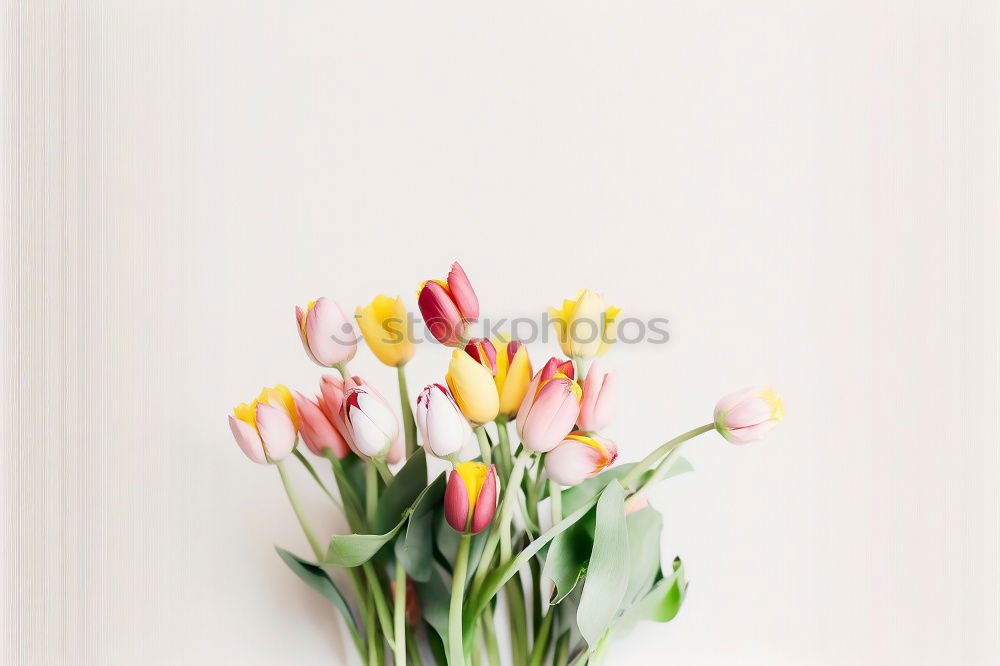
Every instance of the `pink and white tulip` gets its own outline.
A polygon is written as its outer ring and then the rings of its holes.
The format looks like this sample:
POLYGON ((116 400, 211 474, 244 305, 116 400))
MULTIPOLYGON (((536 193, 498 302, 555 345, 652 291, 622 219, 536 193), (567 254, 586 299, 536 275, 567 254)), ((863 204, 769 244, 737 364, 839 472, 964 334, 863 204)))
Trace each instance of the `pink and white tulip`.
POLYGON ((446 280, 429 280, 422 285, 418 293, 418 305, 426 326, 437 341, 449 346, 456 346, 464 339, 468 324, 477 321, 479 316, 479 306, 478 299, 466 274, 459 264, 454 262, 446 280))
POLYGON ((299 335, 306 352, 313 361, 324 367, 333 367, 351 360, 356 353, 358 336, 353 324, 335 302, 323 296, 309 303, 305 310, 296 306, 296 317, 299 335))
POLYGON ((341 413, 348 435, 348 443, 354 452, 361 456, 369 458, 379 458, 388 456, 392 447, 400 437, 399 421, 389 404, 380 394, 358 377, 353 377, 344 383, 345 391, 341 408, 341 413))
POLYGON ((455 531, 477 534, 490 524, 495 513, 499 489, 495 467, 478 462, 465 462, 458 465, 451 473, 447 483, 444 500, 445 517, 448 523, 455 531))
POLYGON ((598 360, 590 369, 584 382, 580 413, 577 420, 577 424, 580 430, 593 432, 604 429, 611 422, 617 407, 617 382, 615 373, 606 370, 598 360))
POLYGON ((298 419, 292 394, 284 385, 278 385, 272 388, 264 388, 258 397, 250 403, 242 403, 234 408, 234 414, 229 417, 229 425, 239 447, 252 461, 261 464, 280 461, 292 452, 297 441, 298 419))
POLYGON ((719 433, 729 441, 736 444, 742 444, 761 439, 784 418, 785 409, 782 401, 773 388, 757 387, 736 392, 722 398, 717 404, 714 414, 715 426, 719 433))
POLYGON ((563 486, 574 486, 599 473, 616 460, 618 454, 617 447, 612 441, 578 431, 570 434, 545 456, 545 470, 550 479, 563 486))
POLYGON ((350 448, 342 433, 330 419, 321 406, 323 399, 319 396, 315 401, 296 391, 293 395, 299 419, 299 429, 306 446, 315 455, 324 457, 326 449, 330 449, 338 459, 342 459, 350 453, 350 448))
POLYGON ((537 453, 544 453, 553 449, 572 431, 579 414, 582 395, 580 387, 574 380, 574 369, 571 361, 560 361, 556 358, 551 358, 532 380, 517 415, 517 431, 525 448, 537 453))
POLYGON ((430 453, 440 458, 452 458, 459 454, 472 435, 472 431, 468 421, 461 411, 448 389, 440 384, 435 383, 425 387, 418 396, 415 419, 420 432, 424 448, 430 453))

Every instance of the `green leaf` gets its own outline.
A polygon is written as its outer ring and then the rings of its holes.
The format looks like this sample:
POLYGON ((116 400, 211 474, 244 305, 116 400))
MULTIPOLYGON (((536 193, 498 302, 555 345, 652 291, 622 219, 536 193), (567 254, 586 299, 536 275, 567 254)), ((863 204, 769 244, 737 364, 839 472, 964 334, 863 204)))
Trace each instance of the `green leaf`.
MULTIPOLYGON (((443 506, 435 515, 435 523, 436 545, 441 555, 441 559, 446 563, 445 569, 451 574, 452 564, 456 557, 460 535, 445 521, 443 506)), ((485 530, 473 535, 470 546, 468 570, 466 584, 472 579, 483 552, 489 535, 489 530, 485 530)))
POLYGON ((598 501, 598 497, 593 497, 583 506, 567 515, 559 522, 554 525, 526 546, 514 557, 504 565, 497 568, 488 574, 481 587, 480 591, 469 600, 463 612, 463 627, 466 634, 472 630, 474 622, 478 620, 486 605, 497 593, 502 586, 542 548, 559 534, 573 525, 583 517, 598 501))
POLYGON ((426 581, 415 581, 415 585, 419 599, 423 617, 435 631, 444 645, 448 645, 448 620, 450 605, 450 589, 433 566, 426 581))
POLYGON ((671 575, 661 580, 637 603, 626 611, 614 628, 616 635, 621 636, 626 635, 640 620, 650 620, 658 622, 668 622, 676 616, 685 598, 688 585, 680 558, 675 558, 672 565, 673 570, 671 575))
POLYGON ((442 472, 429 487, 428 491, 415 506, 406 527, 405 535, 397 540, 395 546, 396 556, 402 561, 407 572, 414 581, 424 582, 428 580, 433 569, 433 528, 435 512, 442 504, 446 483, 444 474, 442 472))
POLYGON ((626 606, 631 605, 648 591, 654 583, 660 570, 660 544, 663 521, 661 514, 651 507, 647 507, 626 516, 629 548, 628 577, 628 586, 624 599, 626 606))
MULTIPOLYGON (((584 481, 576 486, 564 490, 562 498, 564 512, 572 512, 597 495, 613 480, 621 480, 631 469, 635 467, 636 463, 630 463, 608 468, 598 475, 584 481)), ((694 470, 689 461, 679 455, 673 465, 664 478, 669 478, 694 470)), ((639 483, 643 482, 652 474, 652 470, 644 473, 640 479, 639 483)))
POLYGON ((549 603, 558 604, 574 589, 582 578, 587 568, 593 548, 595 521, 594 511, 588 511, 581 520, 554 538, 548 549, 543 570, 543 576, 554 582, 556 589, 555 598, 549 603))
POLYGON ((595 539, 576 621, 585 640, 594 649, 616 617, 625 594, 628 572, 629 544, 624 509, 625 492, 617 480, 612 480, 603 492, 597 505, 595 539))
POLYGON ((381 496, 377 508, 374 528, 378 533, 387 531, 400 520, 404 511, 411 506, 419 495, 427 486, 427 473, 426 456, 422 448, 415 451, 396 475, 381 496))
POLYGON ((344 618, 352 638, 357 645, 361 645, 362 641, 356 621, 345 598, 341 593, 334 582, 322 568, 291 553, 279 547, 275 546, 277 553, 290 569, 304 582, 331 602, 344 618))
POLYGON ((383 534, 355 534, 339 535, 332 537, 327 552, 325 564, 345 567, 353 567, 361 565, 369 560, 390 540, 398 533, 406 522, 415 507, 428 492, 432 486, 427 486, 418 496, 411 507, 407 508, 394 528, 383 534))

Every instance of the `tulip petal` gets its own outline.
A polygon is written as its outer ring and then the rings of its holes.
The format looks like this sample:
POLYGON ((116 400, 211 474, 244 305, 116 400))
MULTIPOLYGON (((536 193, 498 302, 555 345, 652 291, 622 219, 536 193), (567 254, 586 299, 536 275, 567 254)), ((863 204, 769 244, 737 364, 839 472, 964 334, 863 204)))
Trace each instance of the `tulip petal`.
POLYGON ((355 356, 357 345, 357 334, 336 302, 323 297, 318 299, 306 315, 305 324, 305 337, 314 358, 322 365, 329 367, 351 360, 355 356))
POLYGON ((425 325, 431 333, 440 343, 451 346, 458 344, 465 328, 460 311, 447 292, 440 284, 434 281, 428 281, 421 290, 418 296, 418 306, 421 312, 425 325))
POLYGON ((491 523, 496 509, 498 494, 498 486, 495 466, 491 465, 477 499, 472 519, 471 532, 475 534, 480 532, 491 523))
POLYGON ((580 442, 573 440, 565 440, 545 455, 545 470, 549 477, 557 483, 567 487, 577 485, 603 468, 605 457, 599 450, 580 442))
POLYGON ((256 408, 257 412, 256 421, 257 427, 267 455, 275 462, 284 458, 294 449, 296 437, 296 431, 289 413, 283 409, 270 404, 258 403, 256 408))
POLYGON ((474 290, 465 272, 457 261, 451 267, 447 280, 449 292, 463 318, 469 322, 476 322, 479 317, 479 302, 474 290))
POLYGON ((328 448, 333 450, 338 459, 342 459, 349 451, 346 441, 318 404, 296 391, 293 395, 296 409, 298 413, 300 432, 306 445, 312 453, 318 456, 324 455, 323 451, 328 448))
POLYGON ((467 524, 469 512, 469 494, 464 482, 458 472, 453 470, 449 476, 444 499, 444 507, 446 520, 453 529, 459 532, 464 532, 467 524))
POLYGON ((247 423, 232 416, 229 416, 229 421, 230 427, 236 441, 240 448, 249 459, 258 464, 266 464, 266 459, 263 446, 260 437, 254 427, 247 423))

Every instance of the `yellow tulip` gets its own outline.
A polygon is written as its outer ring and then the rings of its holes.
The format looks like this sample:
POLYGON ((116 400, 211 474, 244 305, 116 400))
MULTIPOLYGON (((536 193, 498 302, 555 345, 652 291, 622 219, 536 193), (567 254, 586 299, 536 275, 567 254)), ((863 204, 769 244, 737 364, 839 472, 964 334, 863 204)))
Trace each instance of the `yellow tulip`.
POLYGON ((497 374, 494 378, 500 402, 499 414, 507 418, 515 416, 527 392, 532 376, 532 366, 525 346, 518 341, 510 341, 508 336, 500 335, 492 341, 496 351, 497 374))
POLYGON ((462 412, 473 424, 480 425, 494 420, 499 412, 500 402, 497 388, 490 370, 474 359, 463 349, 457 349, 453 351, 446 376, 446 381, 462 412))
POLYGON ((356 316, 361 331, 368 345, 380 361, 389 366, 399 367, 409 361, 415 353, 415 347, 408 329, 408 314, 402 299, 398 297, 394 299, 379 294, 368 306, 356 308, 356 316))
POLYGON ((616 328, 616 320, 621 310, 615 307, 605 306, 603 295, 584 289, 577 292, 574 300, 564 300, 562 309, 549 308, 562 350, 568 356, 579 359, 590 359, 604 354, 615 338, 616 328))

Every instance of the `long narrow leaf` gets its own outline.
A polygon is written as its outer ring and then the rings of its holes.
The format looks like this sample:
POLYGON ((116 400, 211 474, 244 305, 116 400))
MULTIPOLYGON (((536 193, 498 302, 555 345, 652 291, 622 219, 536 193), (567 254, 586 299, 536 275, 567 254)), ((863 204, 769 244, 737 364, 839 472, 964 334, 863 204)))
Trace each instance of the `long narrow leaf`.
POLYGON ((616 618, 627 588, 628 575, 629 541, 624 510, 625 493, 618 481, 614 480, 606 487, 597 505, 595 539, 577 617, 577 623, 584 638, 593 650, 616 618))

